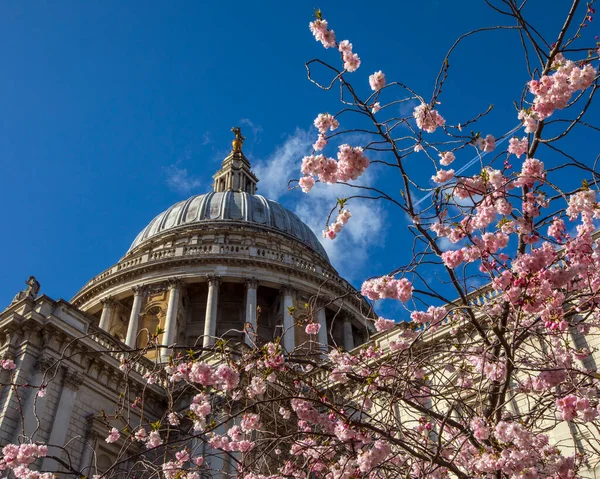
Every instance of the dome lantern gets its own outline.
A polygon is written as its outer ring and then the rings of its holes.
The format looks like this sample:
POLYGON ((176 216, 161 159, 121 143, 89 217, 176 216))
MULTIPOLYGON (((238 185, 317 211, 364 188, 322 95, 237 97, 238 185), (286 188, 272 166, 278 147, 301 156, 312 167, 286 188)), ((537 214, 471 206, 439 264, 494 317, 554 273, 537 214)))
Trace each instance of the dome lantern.
POLYGON ((248 193, 254 195, 257 189, 256 185, 258 180, 251 170, 250 163, 241 150, 245 137, 241 135, 241 127, 235 127, 231 129, 235 136, 232 145, 232 152, 223 160, 221 169, 214 174, 213 179, 213 188, 214 192, 236 191, 248 193))

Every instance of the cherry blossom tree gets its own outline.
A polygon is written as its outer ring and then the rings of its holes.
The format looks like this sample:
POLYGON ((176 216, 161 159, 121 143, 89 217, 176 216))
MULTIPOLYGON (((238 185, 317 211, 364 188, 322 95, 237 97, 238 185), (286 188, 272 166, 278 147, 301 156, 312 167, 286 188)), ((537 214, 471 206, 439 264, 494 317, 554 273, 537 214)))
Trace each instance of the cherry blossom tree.
MULTIPOLYGON (((316 183, 345 184, 357 193, 337 200, 322 235, 330 241, 344 241, 344 226, 351 222, 354 201, 384 201, 406 227, 412 243, 409 260, 363 282, 361 293, 373 302, 389 299, 405 307, 406 322, 372 316, 378 334, 366 345, 353 351, 333 349, 326 354, 317 342, 319 298, 313 298, 303 312, 289 311, 315 340, 286 353, 278 341, 249 348, 220 341, 212 348, 175 349, 167 367, 158 364, 145 379, 164 388, 169 406, 163 417, 152 418, 143 411, 144 396, 134 401, 125 393, 114 415, 106 418, 106 442, 122 444, 115 465, 103 477, 116 477, 119 462, 135 461, 131 475, 185 479, 216 476, 227 462, 234 477, 247 479, 288 478, 570 478, 592 476, 600 461, 598 375, 594 351, 600 325, 600 260, 596 232, 598 216, 596 154, 592 137, 600 130, 591 123, 598 80, 599 45, 585 42, 594 11, 592 3, 556 4, 566 12, 563 26, 549 39, 526 15, 529 4, 512 0, 487 2, 506 24, 468 32, 453 44, 444 59, 429 97, 379 71, 362 75, 361 60, 349 40, 338 40, 331 20, 317 11, 309 30, 324 47, 323 58, 307 62, 308 79, 327 94, 340 90, 340 112, 317 114, 314 152, 301 160, 299 187, 308 195, 316 183), (514 127, 504 134, 476 131, 480 124, 493 125, 493 110, 487 107, 472 119, 444 109, 443 95, 453 57, 468 39, 494 30, 521 39, 526 81, 514 96, 514 127), (366 169, 378 169, 398 179, 392 191, 359 183, 366 169), (211 454, 198 454, 201 443, 210 443, 211 454), (412 105, 409 115, 401 115, 399 105, 412 105), (584 149, 572 138, 588 138, 584 149)), ((25 441, 4 447, 1 468, 18 477, 50 477, 32 469, 36 459, 48 454, 46 446, 25 441)), ((147 349, 129 352, 121 367, 126 376, 147 349)), ((160 348, 156 333, 147 348, 160 348)), ((91 475, 95 472, 70 470, 72 474, 91 475)), ((15 364, 9 361, 1 366, 11 371, 15 364)))

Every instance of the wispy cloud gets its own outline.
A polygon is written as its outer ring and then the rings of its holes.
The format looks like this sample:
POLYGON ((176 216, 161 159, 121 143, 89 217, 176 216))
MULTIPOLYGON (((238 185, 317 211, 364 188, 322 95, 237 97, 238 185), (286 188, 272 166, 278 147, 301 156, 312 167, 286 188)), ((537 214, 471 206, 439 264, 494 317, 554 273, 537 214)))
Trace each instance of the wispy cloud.
MULTIPOLYGON (((308 195, 297 189, 292 192, 288 191, 288 180, 300 177, 300 165, 302 157, 311 153, 316 133, 298 129, 262 161, 255 161, 255 171, 259 179, 259 193, 274 200, 283 200, 313 231, 321 241, 333 264, 343 277, 351 281, 364 279, 366 273, 362 270, 366 263, 369 255, 373 248, 384 245, 384 229, 385 213, 381 204, 377 201, 358 199, 350 200, 347 206, 353 216, 335 241, 323 239, 321 233, 325 227, 328 214, 336 204, 336 199, 355 195, 360 191, 344 185, 329 185, 317 183, 308 195)), ((373 178, 371 174, 364 174, 358 183, 368 186, 372 184, 373 178)), ((332 219, 337 215, 334 211, 332 219)))
POLYGON ((179 193, 186 194, 199 188, 202 184, 200 178, 190 175, 187 169, 179 167, 177 163, 165 168, 166 176, 166 183, 171 190, 179 193))
MULTIPOLYGON (((249 127, 252 133, 252 138, 249 139, 254 143, 258 143, 260 140, 260 133, 262 133, 263 129, 261 125, 258 125, 251 121, 251 120, 247 118, 243 118, 240 120, 240 124, 249 127)), ((249 135, 244 135, 247 136, 249 135)))

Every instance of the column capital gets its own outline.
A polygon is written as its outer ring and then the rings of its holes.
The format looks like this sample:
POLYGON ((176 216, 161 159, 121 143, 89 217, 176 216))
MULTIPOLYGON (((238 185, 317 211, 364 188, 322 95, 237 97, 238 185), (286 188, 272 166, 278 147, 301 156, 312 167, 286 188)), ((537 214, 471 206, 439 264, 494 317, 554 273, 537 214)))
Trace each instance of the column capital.
POLYGON ((177 288, 181 286, 182 285, 182 281, 181 278, 169 278, 167 281, 167 286, 169 290, 177 288))
POLYGON ((143 284, 139 285, 136 285, 131 288, 134 294, 134 296, 142 295, 145 294, 145 293, 147 289, 145 285, 143 284))
POLYGON ((251 278, 246 278, 245 282, 246 288, 251 289, 257 289, 259 285, 259 281, 255 278, 253 277, 251 278))
POLYGON ((222 279, 218 276, 207 276, 207 282, 209 286, 214 286, 218 288, 222 283, 222 279))
POLYGON ((109 306, 115 303, 115 301, 113 297, 111 296, 107 296, 101 299, 100 298, 100 303, 105 306, 109 306))
POLYGON ((291 296, 295 294, 296 293, 296 289, 295 289, 290 285, 284 285, 286 286, 282 286, 280 290, 282 294, 291 296))

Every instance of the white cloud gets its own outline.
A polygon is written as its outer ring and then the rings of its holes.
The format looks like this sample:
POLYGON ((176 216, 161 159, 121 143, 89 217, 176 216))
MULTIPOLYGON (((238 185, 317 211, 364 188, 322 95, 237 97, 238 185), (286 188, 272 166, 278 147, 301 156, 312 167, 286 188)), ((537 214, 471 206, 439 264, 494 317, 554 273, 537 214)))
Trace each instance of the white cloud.
POLYGON ((192 190, 197 189, 202 185, 200 178, 191 176, 185 168, 180 168, 176 163, 165 168, 166 172, 166 182, 169 188, 175 192, 187 194, 192 190))
MULTIPOLYGON (((301 193, 299 189, 289 192, 288 187, 288 180, 300 177, 300 166, 302 157, 311 153, 316 133, 298 129, 290 136, 265 160, 255 162, 255 171, 259 179, 259 193, 271 199, 278 200, 285 196, 285 201, 295 213, 310 227, 320 240, 328 254, 332 263, 343 277, 351 281, 363 280, 365 276, 361 270, 366 263, 374 247, 384 245, 384 223, 385 215, 383 205, 378 201, 359 199, 350 200, 347 205, 353 216, 335 240, 322 239, 322 234, 329 212, 336 204, 336 199, 362 193, 360 190, 343 185, 328 185, 319 183, 307 194, 301 193)), ((362 185, 372 185, 373 175, 368 172, 356 182, 362 185)), ((350 139, 346 138, 350 144, 360 144, 350 139)), ((331 220, 335 220, 337 212, 333 212, 331 220)))
MULTIPOLYGON (((240 124, 248 126, 251 130, 252 134, 252 138, 249 139, 254 143, 258 143, 260 139, 259 136, 261 132, 262 134, 263 129, 261 125, 258 125, 251 121, 251 120, 247 118, 243 118, 240 120, 240 124)), ((247 133, 245 136, 248 137, 247 133)))

